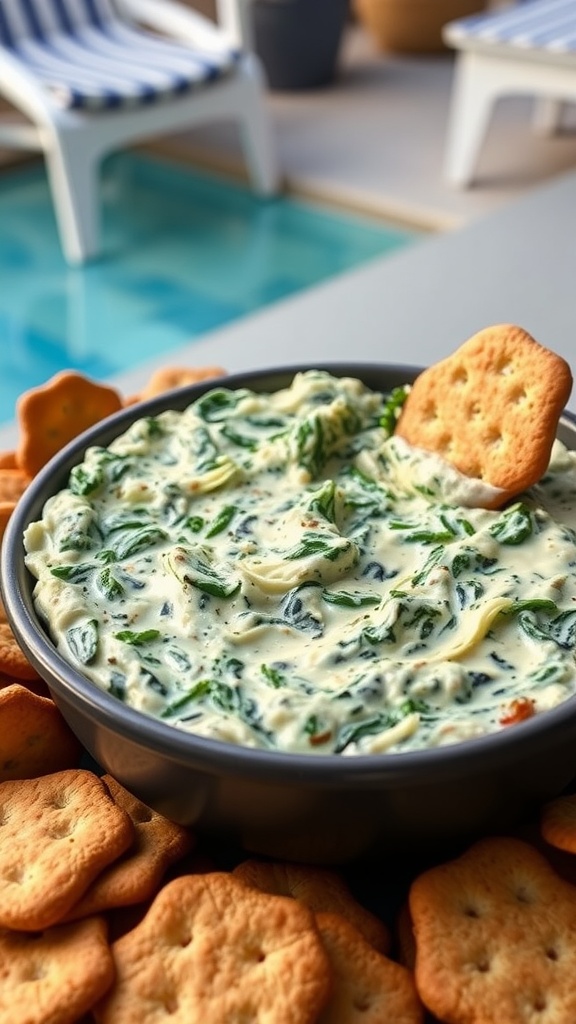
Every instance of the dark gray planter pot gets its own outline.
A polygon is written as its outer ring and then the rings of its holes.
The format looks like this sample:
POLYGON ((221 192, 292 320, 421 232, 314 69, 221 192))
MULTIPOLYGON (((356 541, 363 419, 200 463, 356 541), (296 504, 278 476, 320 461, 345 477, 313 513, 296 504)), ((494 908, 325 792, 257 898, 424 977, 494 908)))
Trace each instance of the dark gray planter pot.
POLYGON ((264 66, 270 88, 274 90, 297 90, 317 88, 330 84, 335 77, 340 44, 349 9, 349 0, 254 0, 252 7, 254 23, 255 49, 264 66))

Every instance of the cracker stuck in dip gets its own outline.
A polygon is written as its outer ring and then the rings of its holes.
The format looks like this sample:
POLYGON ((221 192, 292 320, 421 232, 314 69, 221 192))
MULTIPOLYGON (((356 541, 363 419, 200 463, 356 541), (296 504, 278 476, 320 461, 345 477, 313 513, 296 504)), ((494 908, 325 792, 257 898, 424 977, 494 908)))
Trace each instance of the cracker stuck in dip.
POLYGON ((470 481, 440 459, 390 435, 388 398, 353 380, 311 370, 297 375, 290 387, 269 395, 217 387, 185 409, 138 420, 107 448, 89 448, 83 463, 72 470, 68 487, 48 500, 40 520, 26 530, 27 566, 36 578, 34 600, 62 656, 113 697, 182 730, 244 746, 317 755, 395 753, 447 744, 498 731, 567 700, 576 689, 576 455, 556 443, 549 470, 539 484, 499 511, 475 507, 480 481, 470 481))

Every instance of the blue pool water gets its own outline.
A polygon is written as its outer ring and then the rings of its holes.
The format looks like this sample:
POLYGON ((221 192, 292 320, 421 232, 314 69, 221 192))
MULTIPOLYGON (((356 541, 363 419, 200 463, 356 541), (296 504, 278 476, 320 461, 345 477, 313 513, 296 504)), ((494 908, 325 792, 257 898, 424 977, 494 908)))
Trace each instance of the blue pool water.
POLYGON ((44 381, 61 369, 71 367, 97 378, 107 377, 179 346, 234 319, 416 240, 419 235, 360 218, 332 212, 284 197, 261 201, 245 187, 224 182, 141 154, 123 153, 110 158, 105 164, 102 183, 104 256, 84 268, 68 268, 62 257, 44 169, 39 164, 0 175, 0 422, 13 419, 15 398, 23 391, 44 381))

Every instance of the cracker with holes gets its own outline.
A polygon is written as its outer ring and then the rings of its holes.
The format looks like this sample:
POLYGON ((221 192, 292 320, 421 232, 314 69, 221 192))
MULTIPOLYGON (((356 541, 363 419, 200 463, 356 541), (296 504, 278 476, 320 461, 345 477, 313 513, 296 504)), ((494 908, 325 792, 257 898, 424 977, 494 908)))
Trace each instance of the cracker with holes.
POLYGON ((81 749, 80 743, 68 726, 52 699, 35 693, 19 683, 14 683, 0 689, 0 781, 22 778, 30 778, 78 766, 81 749))
POLYGON ((221 1024, 234 1021, 258 1021, 276 1024, 314 1024, 329 995, 330 969, 311 911, 290 898, 271 896, 249 888, 228 873, 217 872, 205 875, 184 875, 163 886, 141 923, 112 945, 117 981, 94 1013, 99 1024, 149 1023, 168 1017, 173 1024, 221 1024))
POLYGON ((75 1024, 104 994, 112 983, 114 975, 113 961, 107 939, 106 925, 102 918, 92 918, 73 925, 57 926, 40 933, 0 932, 0 1024, 75 1024))
POLYGON ((576 942, 576 888, 559 878, 543 856, 531 845, 515 838, 496 837, 478 841, 461 857, 428 870, 415 879, 410 889, 409 900, 416 943, 415 979, 420 996, 430 1010, 448 1024, 572 1024, 576 1019, 576 942))
POLYGON ((416 990, 412 974, 404 967, 376 951, 353 926, 337 914, 321 913, 317 915, 317 925, 332 968, 333 986, 328 1003, 318 1018, 318 1024, 381 1024, 385 1021, 392 1021, 396 1024, 420 1024, 423 1020, 423 1007, 416 990))
POLYGON ((115 803, 130 815, 134 828, 134 839, 125 854, 102 872, 95 880, 80 900, 67 915, 67 921, 84 917, 107 910, 144 902, 156 893, 169 866, 175 863, 191 850, 194 844, 191 831, 169 820, 140 801, 110 776, 106 775, 103 780, 115 803))
POLYGON ((482 480, 500 492, 486 500, 486 507, 497 507, 538 481, 548 465, 560 415, 570 395, 573 379, 568 364, 559 356, 541 345, 521 328, 513 325, 498 325, 481 330, 449 357, 427 369, 417 378, 408 395, 397 424, 396 434, 415 447, 437 453, 466 476, 482 480))
POLYGON ((18 467, 32 477, 67 443, 94 424, 122 408, 120 393, 114 388, 100 383, 74 371, 65 370, 58 373, 44 384, 23 393, 17 401, 17 416, 20 438, 16 453, 18 467))
POLYGON ((302 902, 314 912, 329 912, 338 913, 352 924, 374 948, 382 952, 388 952, 390 945, 390 936, 386 924, 361 905, 354 897, 343 877, 336 871, 324 868, 286 862, 276 862, 248 859, 237 866, 232 873, 246 884, 267 893, 292 897, 302 902))
POLYGON ((0 782, 0 927, 25 931, 43 930, 60 921, 102 870, 125 851, 132 841, 134 829, 129 815, 113 801, 103 782, 92 772, 82 769, 71 769, 31 779, 0 782))

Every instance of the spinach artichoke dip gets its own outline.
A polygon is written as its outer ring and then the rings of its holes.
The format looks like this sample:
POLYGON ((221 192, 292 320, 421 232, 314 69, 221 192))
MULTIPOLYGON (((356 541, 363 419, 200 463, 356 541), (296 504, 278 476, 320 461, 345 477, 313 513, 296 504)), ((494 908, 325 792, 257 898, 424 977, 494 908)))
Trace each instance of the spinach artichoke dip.
POLYGON ((240 745, 300 753, 351 755, 400 752, 452 743, 494 732, 565 701, 576 689, 576 456, 556 441, 549 470, 539 485, 499 512, 473 507, 484 484, 468 480, 437 457, 414 449, 392 434, 403 388, 382 396, 353 378, 338 379, 321 370, 298 374, 290 387, 270 395, 216 387, 183 410, 140 419, 107 448, 92 447, 70 475, 68 487, 48 500, 41 516, 25 533, 28 567, 36 579, 34 600, 62 655, 105 691, 132 707, 183 730, 240 745))

